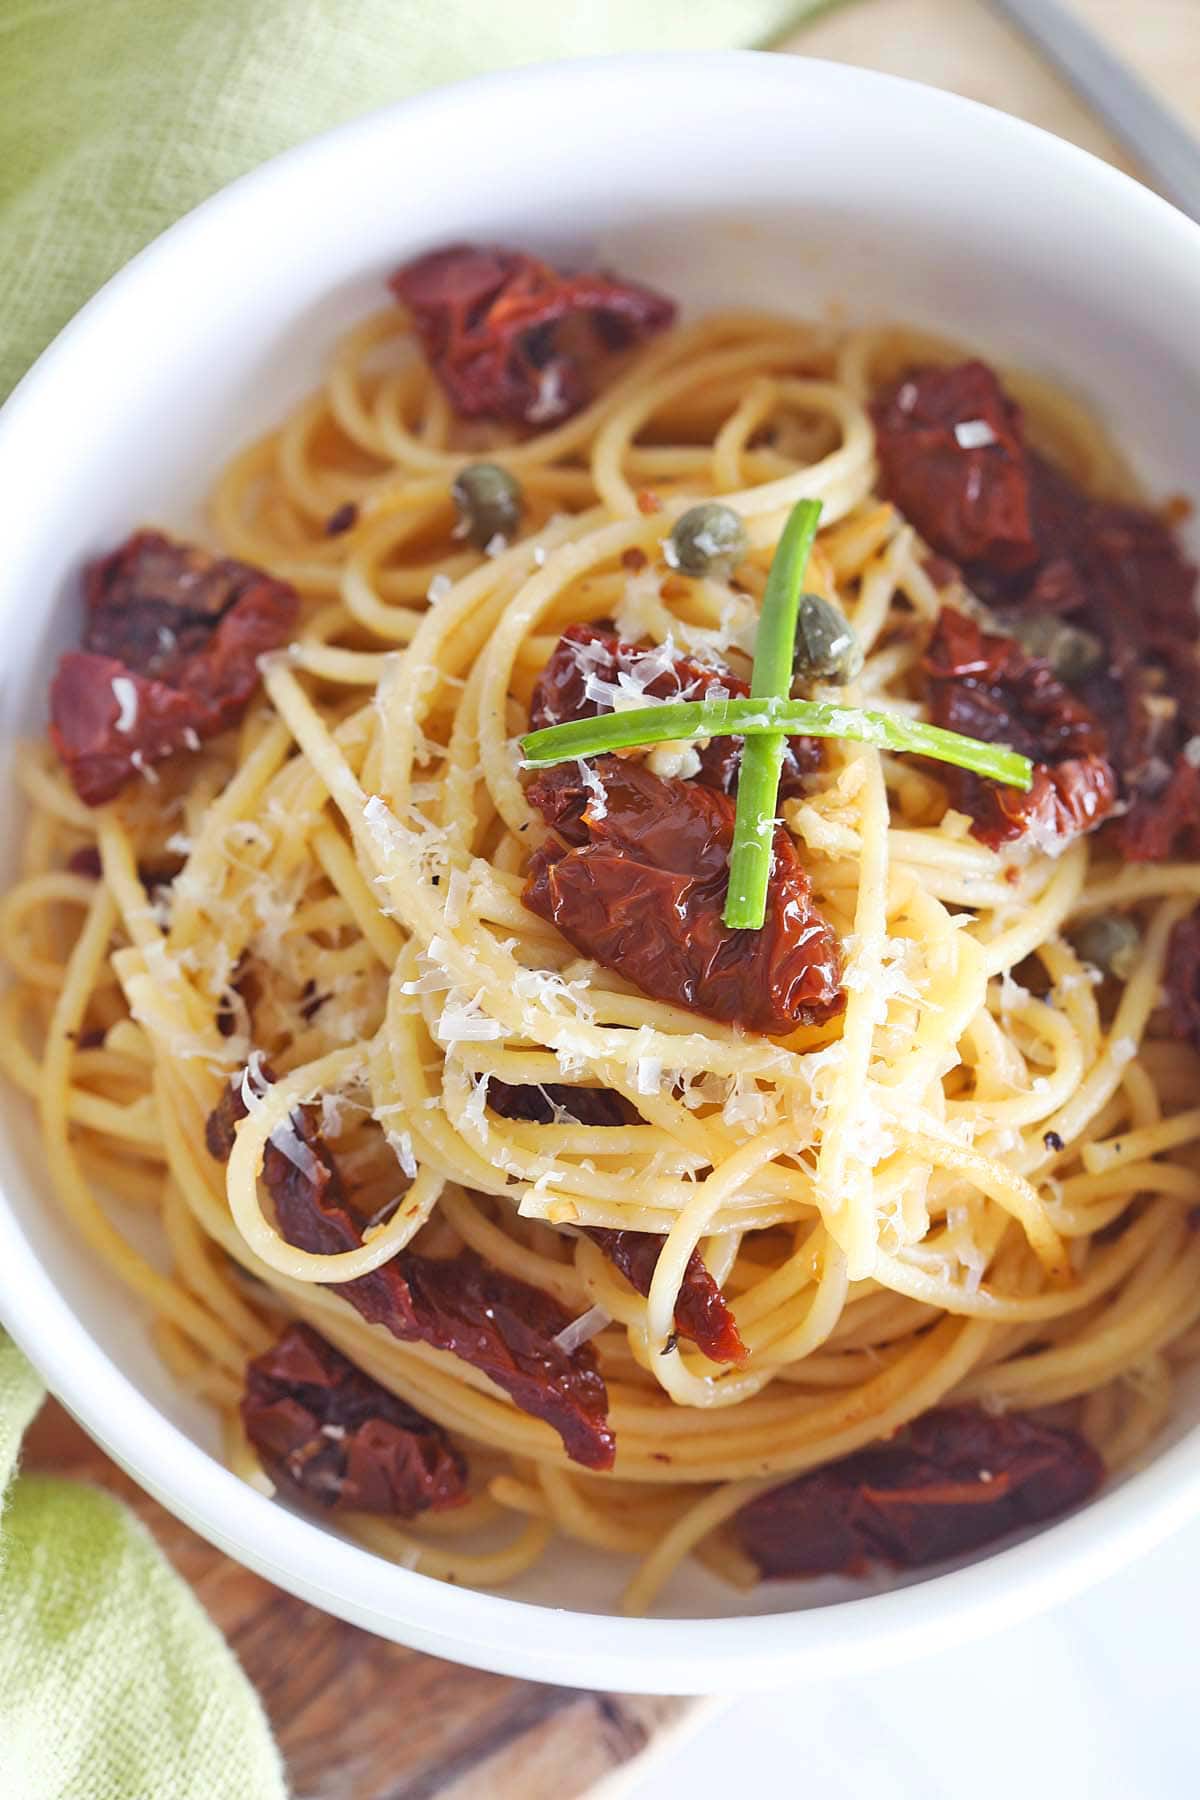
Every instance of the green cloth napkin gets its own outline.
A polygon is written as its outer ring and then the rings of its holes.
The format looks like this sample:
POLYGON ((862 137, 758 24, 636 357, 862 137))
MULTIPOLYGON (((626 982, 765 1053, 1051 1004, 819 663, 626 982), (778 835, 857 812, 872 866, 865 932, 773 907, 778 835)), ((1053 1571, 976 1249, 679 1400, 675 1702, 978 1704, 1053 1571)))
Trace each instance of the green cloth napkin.
POLYGON ((480 72, 556 57, 622 51, 762 45, 829 0, 6 0, 0 0, 0 398, 91 293, 165 226, 219 187, 274 153, 340 121, 414 92, 480 72))
POLYGON ((20 1438, 44 1397, 40 1380, 16 1347, 0 1332, 0 1793, 8 1800, 283 1800, 286 1790, 280 1761, 257 1698, 215 1627, 133 1514, 109 1496, 85 1485, 34 1475, 15 1476, 20 1438))
MULTIPOLYGON (((832 0, 0 0, 0 398, 94 290, 172 220, 263 158, 342 120, 413 92, 476 73, 556 57, 612 51, 761 45, 832 0)), ((15 1474, 20 1438, 43 1396, 36 1374, 0 1331, 0 1794, 7 1800, 274 1800, 286 1792, 279 1761, 257 1698, 216 1630, 139 1523, 108 1495, 63 1481, 15 1474)))

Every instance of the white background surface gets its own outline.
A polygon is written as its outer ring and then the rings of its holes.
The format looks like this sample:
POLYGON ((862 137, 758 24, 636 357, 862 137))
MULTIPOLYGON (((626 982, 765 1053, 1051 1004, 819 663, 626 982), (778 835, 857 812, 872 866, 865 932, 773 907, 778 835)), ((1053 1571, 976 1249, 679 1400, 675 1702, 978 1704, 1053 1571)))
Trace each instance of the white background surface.
POLYGON ((602 1788, 603 1800, 743 1800, 748 1791, 815 1800, 1116 1800, 1194 1800, 1200 1793, 1200 1523, 1081 1598, 1021 1627, 891 1673, 812 1685, 787 1695, 708 1703, 627 1776, 602 1788))

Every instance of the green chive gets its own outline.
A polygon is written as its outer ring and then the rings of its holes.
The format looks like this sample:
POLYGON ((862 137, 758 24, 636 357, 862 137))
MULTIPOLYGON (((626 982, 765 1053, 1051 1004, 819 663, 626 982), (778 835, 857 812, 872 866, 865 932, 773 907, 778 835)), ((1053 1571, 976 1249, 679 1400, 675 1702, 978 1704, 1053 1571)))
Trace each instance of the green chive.
MULTIPOLYGON (((765 916, 780 777, 787 735, 779 730, 747 739, 741 757, 724 924, 732 928, 762 929, 765 916)), ((763 595, 751 679, 751 700, 788 699, 792 683, 798 609, 808 562, 823 508, 818 500, 805 499, 793 508, 776 549, 763 595)))
POLYGON ((1029 759, 1001 745, 992 744, 904 716, 850 707, 834 702, 772 698, 740 699, 670 702, 563 723, 528 734, 520 742, 526 768, 542 768, 584 757, 661 742, 737 735, 794 734, 859 742, 895 752, 918 754, 1025 791, 1032 786, 1033 766, 1029 759))

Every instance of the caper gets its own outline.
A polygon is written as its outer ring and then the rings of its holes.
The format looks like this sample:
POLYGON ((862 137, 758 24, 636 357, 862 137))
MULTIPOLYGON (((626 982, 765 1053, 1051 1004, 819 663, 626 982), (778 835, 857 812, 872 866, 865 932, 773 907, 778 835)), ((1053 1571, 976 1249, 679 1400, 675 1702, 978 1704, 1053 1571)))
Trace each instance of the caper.
POLYGON ((487 548, 497 536, 507 541, 517 533, 523 504, 522 490, 516 478, 498 464, 480 462, 463 467, 454 479, 451 493, 465 536, 478 548, 487 548))
POLYGON ((1118 914, 1098 914, 1081 924, 1069 934, 1080 960, 1124 979, 1131 971, 1140 941, 1139 928, 1133 920, 1118 914))
POLYGON ((1095 672, 1105 659, 1105 649, 1102 640, 1091 631, 1063 620, 1052 613, 1043 612, 1017 616, 1008 623, 1009 632, 1031 654, 1048 662, 1055 675, 1066 681, 1080 680, 1095 672))
POLYGON ((822 681, 842 685, 853 680, 862 669, 863 655, 852 626, 838 607, 818 594, 804 593, 799 600, 793 668, 795 677, 802 682, 822 681))
POLYGON ((739 515, 729 507, 715 502, 704 502, 685 511, 675 523, 665 547, 666 557, 671 566, 690 576, 727 578, 746 555, 748 544, 745 528, 739 515))

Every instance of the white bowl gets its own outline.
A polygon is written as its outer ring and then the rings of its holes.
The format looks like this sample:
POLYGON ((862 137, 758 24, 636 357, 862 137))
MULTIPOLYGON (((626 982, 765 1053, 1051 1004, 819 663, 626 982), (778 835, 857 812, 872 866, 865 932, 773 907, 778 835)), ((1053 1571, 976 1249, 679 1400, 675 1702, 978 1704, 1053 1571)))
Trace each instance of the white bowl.
MULTIPOLYGON (((310 387, 337 332, 380 302, 383 276, 405 256, 455 238, 500 240, 605 262, 698 305, 751 302, 804 315, 839 301, 851 315, 909 321, 951 331, 992 355, 1051 375, 1097 404, 1152 489, 1200 494, 1200 389, 1194 332, 1200 313, 1200 230, 1145 190, 1065 143, 961 99, 846 67, 748 54, 638 57, 548 66, 469 83, 369 117, 281 157, 201 207, 129 265, 69 326, 0 414, 2 739, 40 725, 53 653, 75 630, 77 566, 148 517, 187 528, 221 462, 310 387)), ((123 1291, 103 1276, 67 1230, 47 1187, 30 1110, 5 1092, 0 1162, 0 1315, 83 1426, 158 1499, 229 1554, 330 1612, 425 1651, 521 1676, 625 1690, 676 1692, 762 1687, 878 1666, 1014 1620, 1113 1570, 1200 1509, 1200 1403, 1184 1402, 1171 1445, 1075 1517, 970 1566, 866 1595, 853 1583, 766 1585, 746 1599, 692 1569, 665 1596, 675 1618, 621 1619, 595 1560, 567 1548, 512 1598, 454 1589, 389 1564, 252 1491, 215 1461, 212 1420, 172 1386, 123 1291)))

